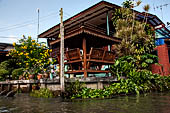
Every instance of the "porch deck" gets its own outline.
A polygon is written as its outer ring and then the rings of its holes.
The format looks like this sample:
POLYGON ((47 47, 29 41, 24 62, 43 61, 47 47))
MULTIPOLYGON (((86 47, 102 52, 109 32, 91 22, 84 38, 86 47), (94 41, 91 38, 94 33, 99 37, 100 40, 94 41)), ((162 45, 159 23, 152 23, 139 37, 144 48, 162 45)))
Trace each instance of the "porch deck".
MULTIPOLYGON (((84 52, 79 49, 81 48, 74 48, 76 49, 71 49, 67 51, 65 51, 65 66, 66 64, 68 68, 65 74, 84 74, 82 73, 92 74, 103 73, 108 74, 110 71, 108 68, 106 69, 101 68, 105 65, 109 65, 107 66, 114 64, 115 54, 115 52, 113 51, 109 51, 99 48, 91 48, 89 53, 88 53, 85 55, 83 55, 84 52), (83 58, 86 57, 86 59, 83 58)), ((59 55, 60 55, 57 50, 53 50, 52 54, 51 52, 52 57, 55 57, 59 64, 60 59, 59 55)))

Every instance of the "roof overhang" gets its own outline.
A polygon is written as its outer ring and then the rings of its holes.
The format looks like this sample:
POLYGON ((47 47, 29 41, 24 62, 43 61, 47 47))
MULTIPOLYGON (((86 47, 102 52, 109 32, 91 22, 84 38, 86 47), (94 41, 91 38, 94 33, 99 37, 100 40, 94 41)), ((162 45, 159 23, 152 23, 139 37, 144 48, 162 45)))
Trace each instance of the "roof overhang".
MULTIPOLYGON (((105 1, 102 1, 100 2, 89 8, 83 11, 68 19, 64 21, 64 26, 66 30, 69 28, 75 27, 78 24, 82 23, 87 22, 91 24, 101 24, 105 22, 107 21, 102 17, 107 17, 103 15, 107 15, 105 14, 108 13, 111 20, 112 13, 111 9, 115 8, 119 8, 121 7, 116 5, 105 1), (97 19, 98 21, 95 20, 97 19)), ((59 31, 60 24, 59 24, 55 26, 42 33, 37 37, 42 38, 46 38, 53 37, 57 36, 58 38, 57 33, 58 35, 59 31)))
POLYGON ((12 44, 6 43, 0 43, 0 50, 4 50, 5 48, 9 46, 14 46, 12 44))
MULTIPOLYGON (((99 24, 106 23, 106 19, 103 17, 106 17, 107 12, 109 16, 109 20, 111 20, 112 16, 112 12, 114 8, 121 8, 120 6, 104 1, 102 1, 98 3, 81 12, 70 18, 64 21, 65 32, 66 34, 69 30, 73 30, 76 29, 77 26, 80 27, 82 23, 85 23, 99 25, 99 24)), ((149 24, 155 28, 155 30, 161 34, 161 35, 168 36, 170 35, 170 31, 167 29, 166 28, 164 23, 155 15, 147 13, 135 11, 136 15, 136 19, 140 21, 143 21, 143 19, 147 18, 149 24), (164 27, 158 28, 158 27, 162 25, 164 27)), ((41 38, 52 38, 57 39, 60 31, 60 24, 59 24, 55 26, 42 33, 37 37, 41 38)), ((70 37, 71 35, 69 36, 65 35, 65 38, 70 37)))
MULTIPOLYGON (((71 32, 64 37, 65 41, 66 40, 74 36, 79 35, 83 33, 87 34, 101 38, 112 41, 113 42, 117 43, 121 42, 121 39, 114 37, 108 36, 103 33, 103 34, 91 29, 87 28, 83 26, 79 28, 78 29, 71 32)), ((60 39, 56 39, 58 40, 50 41, 50 45, 52 45, 60 42, 60 39)))

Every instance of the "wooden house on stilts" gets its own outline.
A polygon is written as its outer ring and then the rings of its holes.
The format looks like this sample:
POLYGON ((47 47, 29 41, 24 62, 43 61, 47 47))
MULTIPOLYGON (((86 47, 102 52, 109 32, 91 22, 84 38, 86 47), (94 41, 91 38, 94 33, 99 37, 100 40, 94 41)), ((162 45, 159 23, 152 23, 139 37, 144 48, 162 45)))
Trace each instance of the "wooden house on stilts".
MULTIPOLYGON (((104 73, 106 76, 109 72, 109 69, 110 65, 114 64, 115 54, 114 49, 114 45, 122 41, 118 38, 114 37, 114 30, 112 20, 112 14, 115 8, 120 8, 120 6, 104 1, 102 1, 98 3, 81 12, 70 18, 64 21, 64 27, 65 59, 65 64, 68 68, 65 73, 66 74, 82 75, 85 77, 87 77, 92 74, 104 73)), ((60 32, 60 26, 59 24, 55 26, 40 34, 38 38, 46 38, 49 46, 52 50, 52 54, 51 52, 52 57, 57 59, 59 64, 60 56, 59 58, 60 54, 59 49, 60 51, 60 40, 59 36, 60 32)), ((161 20, 156 16, 151 14, 150 13, 147 17, 148 19, 148 23, 154 28, 163 24, 161 20)), ((140 21, 144 20, 144 13, 142 13, 135 11, 137 15, 136 14, 136 19, 140 21)), ((156 28, 155 31, 157 30, 156 28)))

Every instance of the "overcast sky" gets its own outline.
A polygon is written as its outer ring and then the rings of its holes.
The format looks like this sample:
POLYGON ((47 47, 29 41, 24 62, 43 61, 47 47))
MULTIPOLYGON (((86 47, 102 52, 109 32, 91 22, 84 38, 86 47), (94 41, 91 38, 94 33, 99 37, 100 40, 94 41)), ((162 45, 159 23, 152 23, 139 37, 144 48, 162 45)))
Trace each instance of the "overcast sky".
MULTIPOLYGON (((101 1, 102 0, 0 0, 0 42, 11 43, 15 41, 16 43, 17 39, 23 38, 22 37, 22 35, 29 36, 33 36, 31 37, 36 38, 37 34, 37 8, 41 9, 40 10, 40 28, 39 33, 41 33, 59 23, 59 12, 60 8, 63 8, 64 12, 64 19, 66 19, 80 12, 97 3, 101 1)), ((140 7, 135 10, 137 10, 141 12, 143 11, 142 7, 147 4, 149 4, 151 8, 149 12, 156 15, 165 23, 170 21, 170 0, 143 0, 141 5, 140 7), (169 4, 168 6, 163 6, 162 11, 159 6, 166 4, 169 4), (154 9, 155 6, 155 11, 154 9)), ((104 0, 114 4, 121 5, 121 3, 125 0, 104 0)))

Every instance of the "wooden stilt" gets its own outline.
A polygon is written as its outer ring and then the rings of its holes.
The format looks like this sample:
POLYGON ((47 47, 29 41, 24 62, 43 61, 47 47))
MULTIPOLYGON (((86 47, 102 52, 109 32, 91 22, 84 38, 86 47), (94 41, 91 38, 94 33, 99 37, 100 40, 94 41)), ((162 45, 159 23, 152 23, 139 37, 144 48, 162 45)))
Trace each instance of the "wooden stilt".
POLYGON ((27 84, 27 92, 30 92, 32 89, 32 85, 31 84, 27 84))
POLYGON ((17 90, 19 93, 20 88, 20 84, 18 82, 17 86, 17 90))
POLYGON ((87 73, 87 52, 86 48, 87 50, 86 45, 86 40, 84 36, 83 41, 83 50, 84 62, 83 60, 84 64, 84 77, 86 78, 88 76, 87 73))
POLYGON ((4 89, 4 85, 2 83, 2 92, 4 89))
POLYGON ((0 92, 3 91, 2 87, 3 85, 1 83, 0 88, 0 92))
POLYGON ((8 91, 12 90, 11 89, 11 84, 8 84, 8 91))

